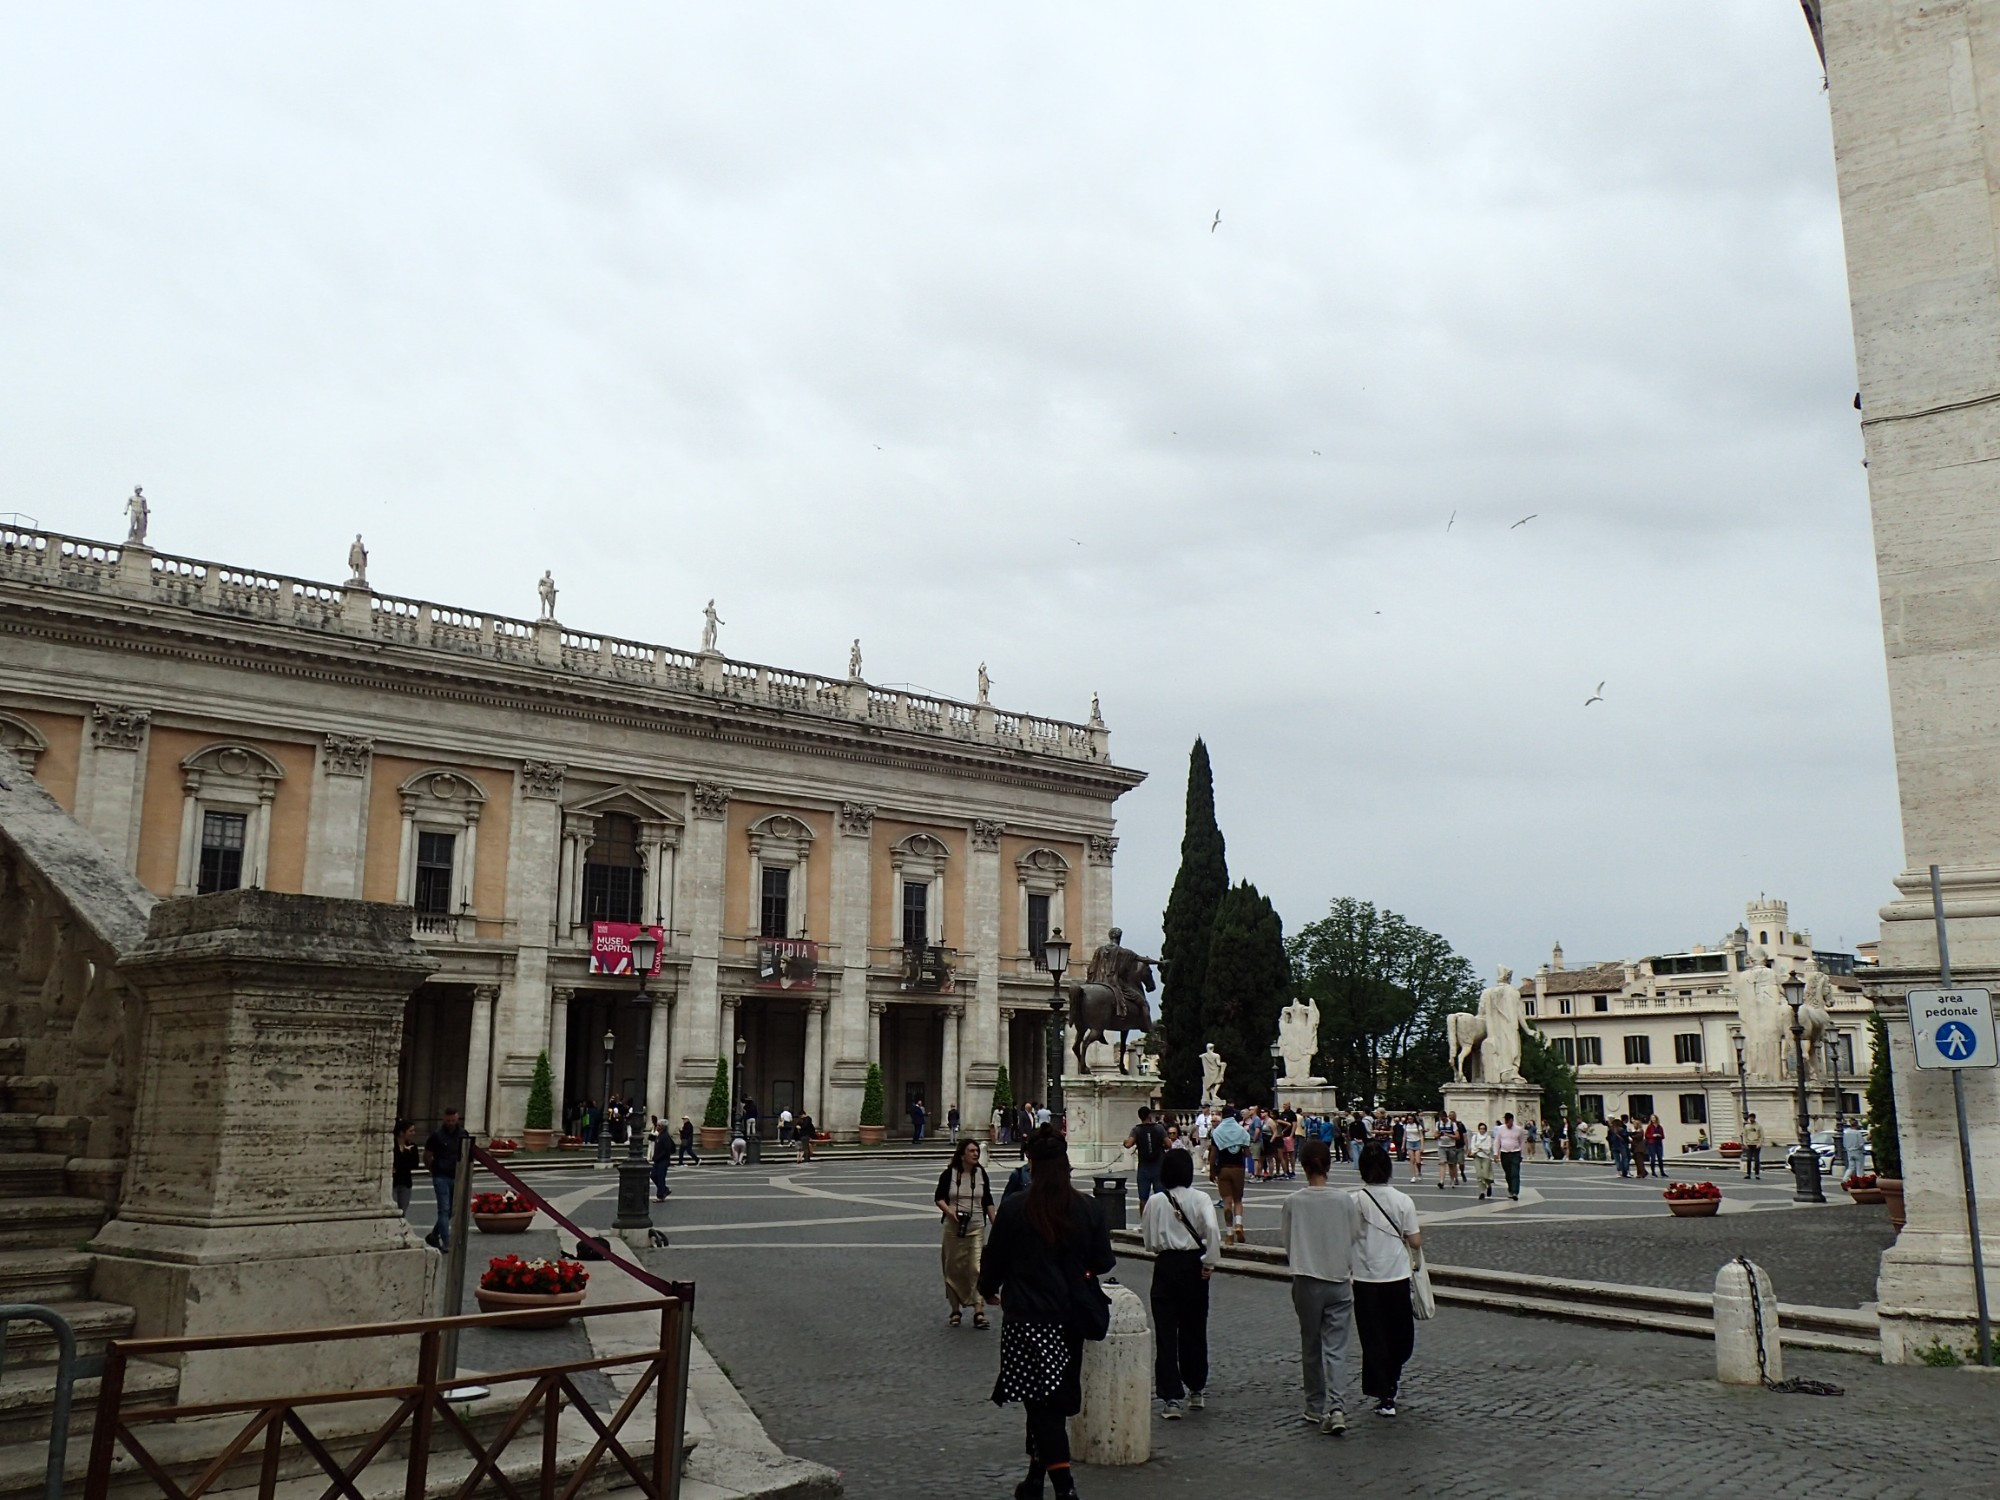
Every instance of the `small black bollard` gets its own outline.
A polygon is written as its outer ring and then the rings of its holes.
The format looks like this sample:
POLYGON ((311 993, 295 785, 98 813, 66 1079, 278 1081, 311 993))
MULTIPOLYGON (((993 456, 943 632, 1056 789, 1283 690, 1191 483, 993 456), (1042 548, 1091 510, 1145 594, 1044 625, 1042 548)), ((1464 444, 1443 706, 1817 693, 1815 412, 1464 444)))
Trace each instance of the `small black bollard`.
POLYGON ((1126 1178, 1122 1176, 1093 1176, 1094 1196, 1108 1230, 1122 1230, 1128 1227, 1126 1204, 1126 1178))

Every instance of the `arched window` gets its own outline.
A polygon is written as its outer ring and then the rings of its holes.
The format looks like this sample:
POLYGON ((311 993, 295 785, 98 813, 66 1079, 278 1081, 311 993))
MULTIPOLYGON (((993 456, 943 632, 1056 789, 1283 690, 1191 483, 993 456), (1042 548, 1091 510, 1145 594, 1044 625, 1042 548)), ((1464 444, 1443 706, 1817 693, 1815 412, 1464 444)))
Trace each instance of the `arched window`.
POLYGON ((639 827, 636 819, 620 813, 607 813, 599 817, 595 842, 586 850, 583 877, 583 915, 585 922, 604 921, 630 923, 642 922, 645 870, 639 847, 639 827))

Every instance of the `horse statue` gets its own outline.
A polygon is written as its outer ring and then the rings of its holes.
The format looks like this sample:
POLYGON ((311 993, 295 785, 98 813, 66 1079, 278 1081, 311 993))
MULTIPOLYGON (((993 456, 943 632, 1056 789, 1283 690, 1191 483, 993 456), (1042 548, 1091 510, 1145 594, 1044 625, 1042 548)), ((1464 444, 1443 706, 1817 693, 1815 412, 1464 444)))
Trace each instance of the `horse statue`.
POLYGON ((1087 1073, 1086 1050, 1094 1043, 1110 1043, 1110 1034, 1114 1034, 1119 1073, 1128 1073, 1128 1036, 1135 1031, 1143 1036, 1152 1026, 1152 1013, 1145 994, 1155 989, 1154 961, 1122 947, 1120 929, 1110 930, 1109 941, 1095 950, 1085 982, 1069 985, 1067 993, 1075 1029, 1072 1051, 1079 1073, 1087 1073))
POLYGON ((1454 1079, 1459 1082, 1472 1082, 1467 1067, 1468 1061, 1479 1058, 1483 1044, 1488 1034, 1488 1025, 1484 1016, 1470 1012, 1452 1012, 1447 1017, 1448 1046, 1452 1059, 1454 1079))

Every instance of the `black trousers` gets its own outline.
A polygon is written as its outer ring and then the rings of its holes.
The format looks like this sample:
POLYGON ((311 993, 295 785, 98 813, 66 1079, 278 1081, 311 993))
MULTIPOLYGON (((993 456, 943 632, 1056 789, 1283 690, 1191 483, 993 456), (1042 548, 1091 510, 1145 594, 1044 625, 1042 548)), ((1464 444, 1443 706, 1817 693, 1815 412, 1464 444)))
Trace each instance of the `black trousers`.
POLYGON ((1414 1351, 1414 1320, 1409 1279, 1392 1282, 1353 1281, 1354 1319, 1362 1351, 1362 1388, 1364 1395, 1391 1402, 1396 1398, 1402 1370, 1414 1351))
POLYGON ((1158 1255, 1153 1272, 1150 1301, 1155 1333, 1156 1393, 1163 1400, 1179 1400, 1189 1391, 1204 1391, 1209 1371, 1207 1336, 1210 1285, 1201 1277, 1201 1252, 1190 1250, 1165 1250, 1158 1255))

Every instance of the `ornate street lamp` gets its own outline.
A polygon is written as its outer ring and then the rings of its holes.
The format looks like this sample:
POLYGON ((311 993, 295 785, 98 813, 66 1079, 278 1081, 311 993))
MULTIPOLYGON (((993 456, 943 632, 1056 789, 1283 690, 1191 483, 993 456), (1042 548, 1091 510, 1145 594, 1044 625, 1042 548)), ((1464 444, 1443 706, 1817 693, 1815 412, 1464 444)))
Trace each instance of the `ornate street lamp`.
POLYGON ((1738 1138, 1740 1143, 1743 1127, 1748 1119, 1747 1096, 1747 1076, 1743 1036, 1740 1030, 1732 1030, 1739 1094, 1738 1138))
POLYGON ((611 1159, 611 1137, 606 1116, 613 1078, 613 1058, 616 1042, 615 1032, 608 1028, 602 1039, 604 1086, 598 1108, 596 1126, 598 1137, 597 1161, 600 1166, 609 1166, 611 1159))
POLYGON ((1805 982, 1794 974, 1783 981, 1782 988, 1785 1000, 1792 1010, 1791 1034, 1794 1042, 1796 1085, 1796 1125, 1800 1145, 1791 1162, 1795 1179, 1795 1202, 1825 1203, 1818 1157, 1812 1146, 1806 1079, 1806 1061, 1803 1043, 1804 1033, 1801 1011, 1805 996, 1805 982))
POLYGON ((731 1114, 731 1130, 742 1129, 744 1120, 743 1108, 745 1095, 744 1090, 744 1072, 748 1047, 747 1037, 738 1034, 734 1042, 734 1101, 731 1114))
POLYGON ((634 1098, 627 1103, 628 1129, 628 1151, 619 1165, 619 1180, 614 1230, 627 1233, 630 1244, 635 1236, 640 1249, 648 1245, 653 1226, 650 1218, 649 1169, 646 1157, 649 1118, 646 1091, 650 1038, 652 1001, 646 986, 659 954, 659 939, 650 928, 642 926, 629 943, 638 989, 634 998, 639 1036, 639 1057, 634 1098))
POLYGON ((1062 1080, 1062 1059, 1067 1029, 1064 1018, 1063 976, 1067 969, 1071 945, 1063 936, 1060 928, 1056 928, 1044 942, 1044 960, 1052 982, 1051 1012, 1046 1031, 1048 1082, 1047 1107, 1058 1130, 1065 1130, 1065 1104, 1062 1080))

